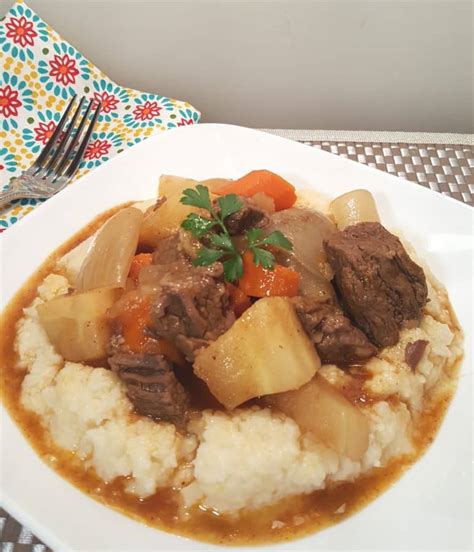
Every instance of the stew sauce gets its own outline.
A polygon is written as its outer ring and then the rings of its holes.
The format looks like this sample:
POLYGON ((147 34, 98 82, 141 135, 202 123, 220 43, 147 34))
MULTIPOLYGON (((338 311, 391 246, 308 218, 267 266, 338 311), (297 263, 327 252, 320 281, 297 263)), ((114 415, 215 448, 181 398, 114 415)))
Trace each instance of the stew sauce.
MULTIPOLYGON (((198 508, 192 510, 186 522, 179 517, 176 490, 160 490, 152 496, 142 500, 124 491, 125 478, 119 478, 109 485, 99 479, 93 470, 85 468, 74 455, 54 445, 41 425, 39 417, 23 408, 20 403, 21 385, 25 372, 16 368, 17 357, 13 347, 16 323, 22 316, 23 309, 36 297, 38 284, 55 268, 56 260, 95 231, 102 223, 123 205, 101 215, 53 254, 21 289, 3 313, 1 320, 2 331, 0 336, 2 397, 6 407, 43 461, 67 480, 92 498, 127 515, 153 527, 203 541, 229 545, 251 545, 289 540, 310 534, 344 519, 373 500, 402 475, 403 471, 421 455, 434 438, 452 396, 454 383, 448 386, 427 404, 421 425, 415 437, 416 451, 413 455, 400 459, 353 482, 340 484, 324 490, 285 499, 274 505, 262 509, 245 512, 237 518, 198 508)), ((220 407, 204 384, 184 367, 176 374, 192 395, 192 405, 196 409, 220 407)), ((341 391, 355 404, 364 404, 372 400, 362 392, 363 370, 354 367, 360 375, 349 388, 341 391)))

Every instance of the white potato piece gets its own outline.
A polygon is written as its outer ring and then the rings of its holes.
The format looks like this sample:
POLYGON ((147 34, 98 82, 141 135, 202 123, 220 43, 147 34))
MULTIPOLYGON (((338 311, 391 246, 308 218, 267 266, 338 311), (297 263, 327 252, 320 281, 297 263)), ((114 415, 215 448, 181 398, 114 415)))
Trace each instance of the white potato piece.
POLYGON ((305 332, 290 302, 284 297, 267 297, 259 300, 238 319, 230 329, 207 347, 198 353, 194 365, 195 374, 205 381, 213 395, 228 409, 232 409, 252 398, 298 388, 310 380, 320 367, 320 360, 312 343, 305 332))
POLYGON ((142 245, 154 248, 162 239, 170 236, 178 232, 184 219, 191 213, 197 213, 202 214, 202 210, 186 205, 184 205, 180 202, 181 194, 174 194, 167 197, 165 201, 156 208, 148 211, 144 217, 141 227, 138 241, 142 245))
POLYGON ((181 195, 184 190, 188 188, 194 188, 199 182, 195 180, 177 176, 169 175, 162 175, 159 180, 158 191, 158 197, 169 197, 175 195, 181 195))
POLYGON ((201 181, 201 184, 209 188, 210 193, 212 194, 219 189, 233 181, 232 179, 220 178, 210 178, 212 179, 208 179, 201 181))
POLYGON ((339 230, 343 230, 349 226, 361 222, 380 222, 380 219, 374 198, 368 190, 358 189, 346 193, 334 199, 330 204, 329 211, 335 219, 339 230))
POLYGON ((133 207, 129 207, 119 211, 104 223, 95 235, 82 265, 76 281, 76 288, 79 292, 106 287, 125 287, 132 260, 137 248, 140 228, 143 218, 143 214, 140 210, 133 207))
POLYGON ((143 245, 152 248, 156 247, 160 240, 170 236, 177 232, 180 228, 181 224, 188 214, 195 213, 207 216, 205 211, 189 206, 183 205, 180 201, 184 190, 190 188, 194 188, 199 184, 207 186, 210 192, 211 200, 215 197, 212 192, 221 187, 229 182, 229 180, 217 178, 201 181, 170 175, 161 175, 158 190, 158 196, 166 200, 155 208, 150 209, 146 212, 140 232, 139 242, 143 245))
POLYGON ((40 322, 56 350, 68 361, 89 361, 105 358, 107 354, 107 349, 111 335, 111 330, 106 311, 118 300, 123 290, 119 288, 101 288, 82 293, 59 297, 45 303, 38 305, 37 310, 40 322))
POLYGON ((184 190, 188 188, 195 188, 199 183, 207 187, 211 193, 230 182, 230 179, 215 178, 199 181, 182 177, 170 175, 162 175, 159 180, 158 197, 169 197, 176 194, 181 196, 184 190))
POLYGON ((265 402, 271 406, 277 408, 296 422, 302 430, 310 432, 320 441, 333 448, 340 454, 356 461, 361 459, 368 447, 369 437, 369 424, 367 418, 337 390, 328 383, 321 376, 317 375, 309 383, 296 390, 266 397, 265 402))

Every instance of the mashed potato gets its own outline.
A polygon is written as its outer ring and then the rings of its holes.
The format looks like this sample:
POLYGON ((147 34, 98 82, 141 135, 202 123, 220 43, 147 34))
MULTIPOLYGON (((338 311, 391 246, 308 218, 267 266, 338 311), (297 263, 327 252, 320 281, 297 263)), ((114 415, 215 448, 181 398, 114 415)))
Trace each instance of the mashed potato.
MULTIPOLYGON (((123 385, 111 371, 65 361, 55 352, 38 320, 35 307, 42 302, 66 293, 69 287, 68 279, 51 273, 39 288, 37 297, 19 322, 16 343, 20 368, 27 372, 22 384, 21 403, 28 409, 38 414, 56 444, 75 453, 107 483, 120 476, 128 477, 127 491, 141 497, 149 496, 159 488, 171 486, 180 489, 184 508, 199 505, 222 512, 236 512, 242 508, 257 508, 294 494, 309 493, 333 482, 350 481, 374 468, 386 465, 389 460, 412 451, 412 436, 427 394, 450 377, 449 368, 461 354, 461 338, 450 315, 448 299, 443 288, 433 281, 429 283, 430 302, 419 328, 403 330, 398 345, 385 349, 366 364, 371 376, 365 383, 366 391, 379 399, 361 409, 370 422, 369 447, 360 462, 351 461, 303 434, 292 419, 264 408, 239 409, 231 413, 206 411, 196 416, 188 425, 189 436, 183 437, 171 424, 159 423, 134 414, 123 385), (420 339, 429 343, 415 371, 407 365, 404 358, 406 344, 420 339)), ((319 373, 336 387, 342 387, 349 376, 335 365, 325 365, 319 373)), ((78 266, 73 255, 62 264, 70 278, 78 266)))
POLYGON ((38 290, 39 296, 29 308, 25 309, 25 315, 19 323, 16 345, 21 367, 28 370, 22 385, 21 402, 26 408, 38 414, 56 444, 77 454, 87 466, 91 466, 104 481, 108 482, 119 476, 129 477, 128 490, 139 496, 147 496, 154 493, 157 488, 171 485, 178 464, 188 461, 197 443, 194 436, 185 438, 178 434, 172 424, 156 423, 147 418, 141 418, 133 414, 131 404, 120 381, 111 371, 65 361, 55 352, 39 322, 35 307, 42 302, 65 293, 69 287, 66 278, 53 274, 48 276, 38 290))

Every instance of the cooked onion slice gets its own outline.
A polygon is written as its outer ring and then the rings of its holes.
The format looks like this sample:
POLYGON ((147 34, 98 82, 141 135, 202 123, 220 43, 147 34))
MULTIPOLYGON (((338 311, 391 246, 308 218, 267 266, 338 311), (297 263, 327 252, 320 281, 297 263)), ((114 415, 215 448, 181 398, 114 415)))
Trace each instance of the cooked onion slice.
POLYGON ((276 212, 270 216, 270 223, 265 229, 267 233, 277 230, 281 231, 293 243, 293 252, 287 252, 282 250, 277 253, 278 262, 295 269, 300 273, 300 294, 327 300, 333 298, 333 289, 330 282, 333 275, 331 268, 327 262, 323 243, 336 229, 335 225, 325 216, 321 213, 303 208, 291 208, 276 212))
POLYGON ((68 361, 89 361, 105 358, 107 354, 107 348, 111 335, 107 311, 119 298, 122 290, 118 288, 103 288, 57 298, 37 306, 38 315, 41 323, 54 347, 68 361))
POLYGON ((374 198, 368 190, 358 189, 346 193, 334 199, 330 205, 329 210, 335 219, 338 227, 341 231, 348 226, 361 222, 380 222, 380 220, 374 198))
POLYGON ((312 433, 316 438, 334 449, 340 454, 354 460, 360 460, 367 449, 369 437, 369 427, 367 418, 341 394, 321 377, 316 375, 311 381, 299 389, 266 397, 264 401, 295 420, 302 430, 312 433))
POLYGON ((113 216, 103 225, 95 236, 87 255, 82 265, 76 281, 76 289, 80 292, 105 287, 117 287, 124 288, 133 257, 136 251, 143 214, 140 210, 130 206, 120 211, 113 216))

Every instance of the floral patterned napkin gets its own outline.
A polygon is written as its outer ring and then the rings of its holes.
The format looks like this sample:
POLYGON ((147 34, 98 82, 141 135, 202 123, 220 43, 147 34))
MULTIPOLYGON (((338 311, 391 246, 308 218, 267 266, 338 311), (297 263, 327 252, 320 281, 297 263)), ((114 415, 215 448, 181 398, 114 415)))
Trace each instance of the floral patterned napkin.
MULTIPOLYGON (((7 189, 9 181, 31 165, 54 130, 71 96, 76 93, 102 103, 102 110, 96 127, 75 180, 127 148, 158 132, 176 127, 197 123, 201 114, 188 103, 154 94, 145 93, 122 87, 113 82, 72 46, 64 40, 28 6, 23 1, 18 0, 0 22, 0 189, 7 189)), ((33 209, 41 200, 22 199, 14 201, 0 209, 0 233, 33 209)))

